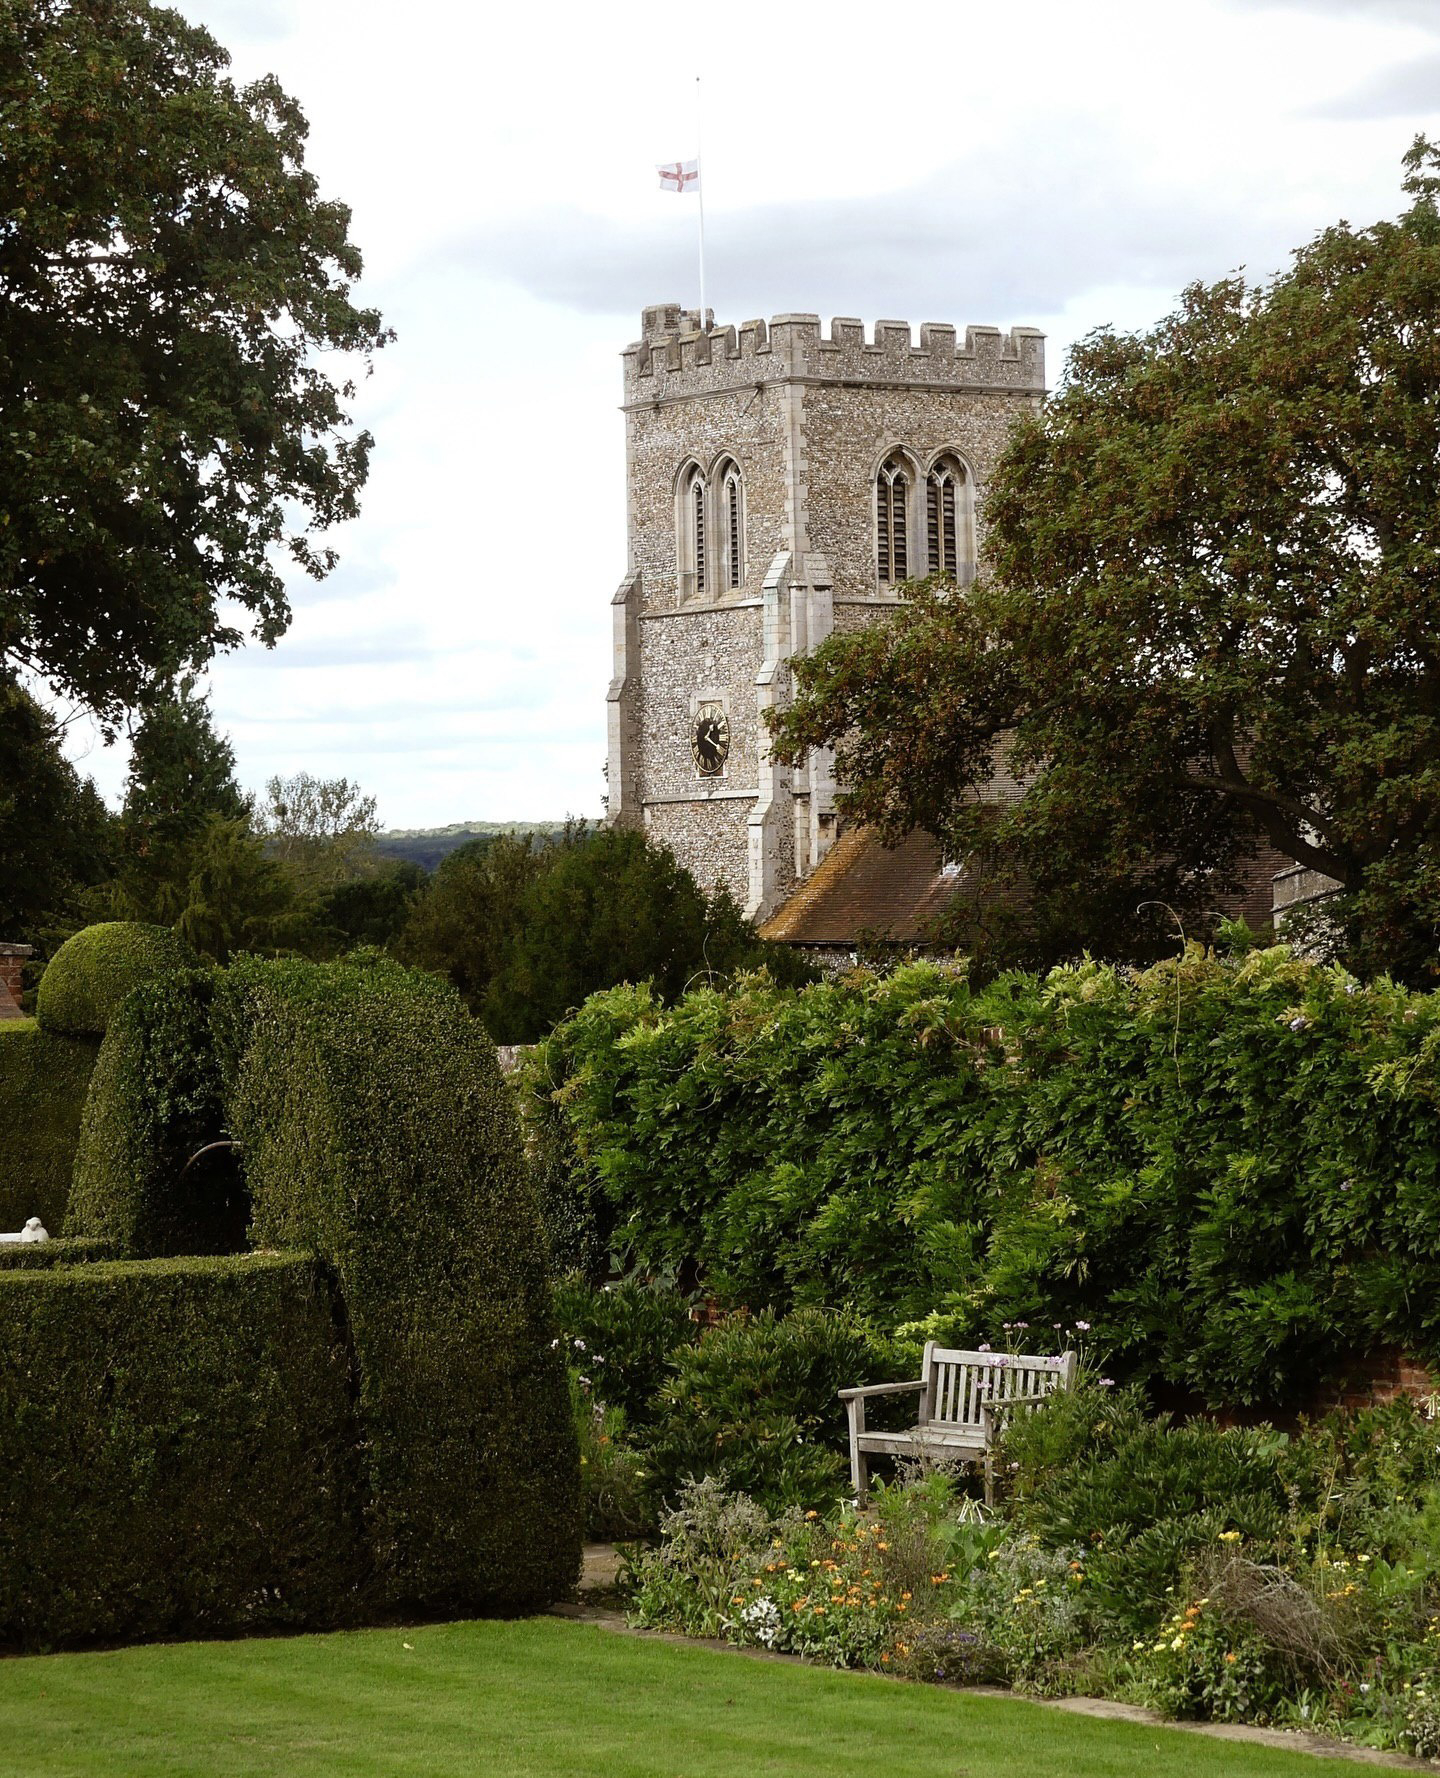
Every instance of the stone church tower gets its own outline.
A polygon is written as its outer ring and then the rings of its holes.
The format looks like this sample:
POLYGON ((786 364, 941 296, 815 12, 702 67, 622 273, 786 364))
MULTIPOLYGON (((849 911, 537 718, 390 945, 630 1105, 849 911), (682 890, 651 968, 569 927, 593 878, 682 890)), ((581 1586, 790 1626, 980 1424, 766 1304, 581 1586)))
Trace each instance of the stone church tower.
POLYGON ((641 340, 624 350, 629 568, 613 600, 615 668, 609 695, 609 820, 640 828, 668 847, 706 889, 724 882, 753 919, 765 920, 820 863, 836 838, 835 788, 829 758, 812 756, 799 771, 769 758, 761 712, 790 698, 789 662, 836 630, 852 630, 894 611, 902 581, 943 568, 963 584, 973 575, 985 484, 1015 416, 1039 403, 1044 387, 1043 335, 1031 328, 968 327, 961 345, 951 325, 925 324, 915 344, 908 322, 878 321, 869 339, 862 322, 837 318, 826 335, 814 315, 789 315, 722 328, 672 304, 644 310, 641 340))

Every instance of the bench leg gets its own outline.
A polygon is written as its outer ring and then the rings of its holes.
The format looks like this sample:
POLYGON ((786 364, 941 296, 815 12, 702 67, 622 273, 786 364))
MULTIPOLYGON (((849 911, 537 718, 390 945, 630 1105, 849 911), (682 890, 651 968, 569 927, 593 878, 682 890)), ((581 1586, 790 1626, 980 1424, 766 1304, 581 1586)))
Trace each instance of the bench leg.
POLYGON ((863 1510, 866 1504, 867 1496, 868 1464, 866 1455, 859 1448, 859 1438, 865 1429, 865 1405, 863 1397, 856 1397, 846 1402, 849 1433, 852 1485, 856 1498, 857 1510, 863 1510))

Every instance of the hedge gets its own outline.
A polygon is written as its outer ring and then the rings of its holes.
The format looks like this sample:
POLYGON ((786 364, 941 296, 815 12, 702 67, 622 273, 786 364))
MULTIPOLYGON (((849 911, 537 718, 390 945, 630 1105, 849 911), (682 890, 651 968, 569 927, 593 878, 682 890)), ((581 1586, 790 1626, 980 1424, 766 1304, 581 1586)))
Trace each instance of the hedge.
POLYGON ((454 1611, 532 1605, 564 1595, 578 1573, 581 1529, 578 1454, 562 1357, 554 1348, 541 1231, 525 1172, 514 1106, 488 1038, 445 983, 386 963, 324 966, 244 960, 226 973, 221 1045, 230 1128, 242 1142, 256 1245, 312 1250, 335 1270, 346 1308, 356 1365, 368 1515, 379 1597, 392 1605, 454 1611))
POLYGON ((17 1231, 31 1215, 38 1215, 50 1233, 58 1234, 64 1220, 82 1112, 99 1045, 93 1039, 68 1036, 42 1029, 29 1021, 0 1022, 0 1171, 0 1231, 17 1231))
POLYGON ((68 1235, 100 1238, 130 1257, 238 1251, 244 1248, 249 1204, 235 1151, 211 1146, 222 1140, 225 1122, 211 1011, 220 977, 212 970, 179 970, 158 976, 136 987, 113 1016, 101 1048, 82 1124, 65 1231, 68 1235))
POLYGON ((0 1244, 0 1270, 42 1270, 60 1266, 95 1262, 120 1257, 111 1243, 96 1239, 53 1237, 45 1242, 0 1244))
POLYGON ((95 1638, 189 1635, 267 1627, 335 1624, 354 1614, 365 1569, 348 1358, 324 1276, 311 1260, 290 1255, 108 1263, 0 1273, 0 1634, 0 1642, 33 1648, 95 1638))
POLYGON ((963 965, 920 963, 789 992, 755 977, 725 992, 702 988, 665 1010, 642 988, 597 994, 532 1056, 526 1080, 565 1116, 576 1191, 604 1191, 616 1214, 615 1244, 638 1266, 668 1273, 694 1267, 723 1301, 784 1309, 798 1302, 852 1306, 886 1326, 921 1320, 942 1339, 999 1339, 1005 1322, 1090 1322, 1116 1373, 1223 1402, 1296 1402, 1358 1352, 1391 1342, 1432 1363, 1440 1359, 1440 999, 1303 962, 1281 946, 1228 958, 1191 949, 1137 976, 1089 962, 1039 978, 1016 973, 973 991, 963 965))
POLYGON ((36 1014, 42 1028, 71 1035, 102 1037, 114 1012, 134 987, 163 971, 195 966, 200 961, 191 947, 170 928, 134 922, 106 922, 88 926, 72 936, 57 951, 42 975, 37 993, 36 1014))

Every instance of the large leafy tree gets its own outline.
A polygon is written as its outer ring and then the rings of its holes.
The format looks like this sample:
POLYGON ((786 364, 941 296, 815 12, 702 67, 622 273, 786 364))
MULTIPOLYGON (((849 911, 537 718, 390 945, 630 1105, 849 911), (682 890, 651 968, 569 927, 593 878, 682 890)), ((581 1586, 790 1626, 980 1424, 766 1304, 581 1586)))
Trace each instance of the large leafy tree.
POLYGON ((351 301, 360 262, 344 205, 322 199, 304 163, 305 118, 272 78, 237 87, 225 74, 228 56, 205 31, 147 0, 0 0, 0 664, 31 669, 113 721, 152 687, 243 639, 235 614, 269 644, 289 622, 280 561, 284 553, 317 578, 334 563, 319 534, 355 512, 372 440, 349 419, 350 373, 388 338, 376 313, 351 301))
POLYGON ((1259 288, 1238 277, 1187 289, 1177 312, 1147 334, 1094 333, 1074 351, 1060 395, 1017 429, 986 500, 990 579, 967 593, 927 586, 891 627, 832 639, 797 667, 798 701, 776 724, 784 753, 834 743, 851 813, 895 836, 919 825, 1028 889, 1031 942, 1040 949, 1134 948, 1136 903, 1158 895, 1182 912, 1211 905, 1241 856, 1267 843, 1342 885, 1337 911, 1353 960, 1422 977, 1436 956, 1440 911, 1440 154, 1420 139, 1406 156, 1408 211, 1364 230, 1338 223, 1295 254, 1290 269, 1259 288), (1007 764, 1026 788, 1017 802, 984 800, 991 773, 1007 764))
POLYGON ((112 864, 113 825, 96 790, 64 757, 61 730, 53 715, 13 680, 0 673, 0 939, 37 944, 43 950, 74 923, 86 891, 107 878, 112 864))

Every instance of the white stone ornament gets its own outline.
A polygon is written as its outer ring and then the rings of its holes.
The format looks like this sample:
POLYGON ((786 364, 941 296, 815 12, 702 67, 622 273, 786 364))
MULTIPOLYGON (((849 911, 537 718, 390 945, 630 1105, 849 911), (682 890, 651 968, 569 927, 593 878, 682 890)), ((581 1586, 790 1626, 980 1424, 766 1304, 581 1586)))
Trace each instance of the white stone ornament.
POLYGON ((32 1216, 25 1224, 22 1230, 12 1233, 0 1233, 0 1243, 32 1243, 49 1241, 50 1236, 38 1217, 32 1216))

